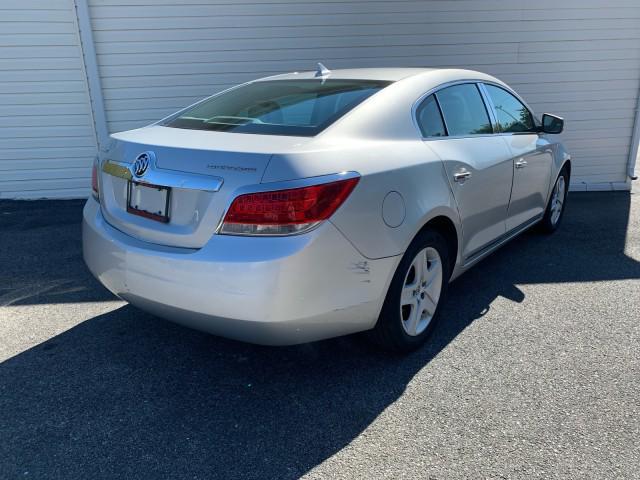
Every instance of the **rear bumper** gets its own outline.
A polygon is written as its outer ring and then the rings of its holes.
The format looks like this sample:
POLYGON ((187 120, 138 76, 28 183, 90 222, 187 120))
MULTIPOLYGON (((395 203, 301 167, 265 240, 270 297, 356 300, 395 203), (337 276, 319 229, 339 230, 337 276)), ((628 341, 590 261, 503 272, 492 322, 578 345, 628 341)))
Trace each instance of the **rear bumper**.
POLYGON ((115 294, 144 310, 164 318, 215 334, 248 342, 275 345, 295 344, 362 331, 374 326, 398 257, 370 260, 363 257, 329 221, 313 231, 299 236, 262 238, 214 235, 203 248, 196 250, 160 246, 138 240, 106 224, 96 200, 89 199, 83 213, 83 253, 86 264, 97 279, 115 294))

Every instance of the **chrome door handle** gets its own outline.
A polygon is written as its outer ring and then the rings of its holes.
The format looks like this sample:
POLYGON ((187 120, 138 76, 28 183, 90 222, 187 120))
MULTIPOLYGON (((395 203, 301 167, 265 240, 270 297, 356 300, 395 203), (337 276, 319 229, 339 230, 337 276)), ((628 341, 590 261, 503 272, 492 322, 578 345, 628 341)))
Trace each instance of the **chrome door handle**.
POLYGON ((464 169, 463 169, 459 171, 455 173, 454 173, 453 177, 455 182, 464 183, 467 179, 471 177, 472 173, 464 169))
POLYGON ((528 162, 526 160, 522 159, 521 159, 515 162, 515 168, 519 169, 524 168, 528 165, 528 162))

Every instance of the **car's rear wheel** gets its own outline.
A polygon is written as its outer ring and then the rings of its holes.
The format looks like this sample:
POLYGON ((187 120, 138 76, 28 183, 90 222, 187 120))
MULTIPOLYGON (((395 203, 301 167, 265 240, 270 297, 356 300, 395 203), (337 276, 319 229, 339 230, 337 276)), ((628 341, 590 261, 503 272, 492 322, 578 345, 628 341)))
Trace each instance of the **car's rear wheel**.
POLYGON ((370 333, 372 340, 379 345, 387 349, 397 351, 410 351, 420 346, 429 337, 436 325, 441 304, 446 293, 450 274, 449 250, 444 237, 434 230, 425 230, 416 237, 405 253, 395 273, 390 286, 376 326, 370 333))
POLYGON ((552 233, 559 227, 564 213, 569 182, 569 169, 565 166, 561 171, 557 178, 543 218, 540 223, 540 228, 543 232, 552 233))

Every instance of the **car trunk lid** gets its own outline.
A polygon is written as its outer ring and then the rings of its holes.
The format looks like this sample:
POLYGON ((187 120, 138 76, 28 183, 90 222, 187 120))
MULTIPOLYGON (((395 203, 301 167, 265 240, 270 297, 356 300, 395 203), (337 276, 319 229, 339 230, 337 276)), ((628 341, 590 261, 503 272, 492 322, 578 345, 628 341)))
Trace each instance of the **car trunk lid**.
POLYGON ((113 135, 114 142, 102 160, 101 184, 102 211, 108 223, 122 231, 137 238, 157 244, 189 248, 201 248, 215 232, 229 203, 239 188, 259 183, 273 153, 295 151, 307 143, 309 138, 243 134, 182 129, 154 126, 140 129, 113 135), (143 164, 146 158, 146 171, 136 177, 135 167, 143 164), (162 204, 166 198, 167 219, 160 217, 166 208, 162 204), (135 164, 136 158, 142 158, 142 162, 135 164), (143 213, 150 209, 161 210, 152 212, 143 213), (170 187, 168 191, 159 187, 170 187), (142 212, 132 208, 142 208, 142 212))

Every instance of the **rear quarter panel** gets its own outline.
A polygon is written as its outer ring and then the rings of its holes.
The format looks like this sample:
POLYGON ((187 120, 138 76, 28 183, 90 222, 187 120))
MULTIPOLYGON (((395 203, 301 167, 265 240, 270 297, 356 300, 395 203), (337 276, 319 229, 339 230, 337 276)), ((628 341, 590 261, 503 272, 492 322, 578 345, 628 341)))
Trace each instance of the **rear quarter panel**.
POLYGON ((399 255, 403 253, 420 229, 432 218, 443 215, 451 219, 457 229, 459 245, 462 241, 458 214, 442 163, 432 150, 421 140, 404 140, 400 141, 362 141, 346 143, 340 146, 294 155, 274 155, 263 179, 263 183, 309 177, 345 171, 355 171, 361 175, 360 182, 347 200, 332 217, 331 221, 364 257, 374 259, 399 255), (388 226, 383 219, 383 202, 389 192, 398 192, 402 197, 404 205, 404 218, 400 225, 393 227, 388 226))

